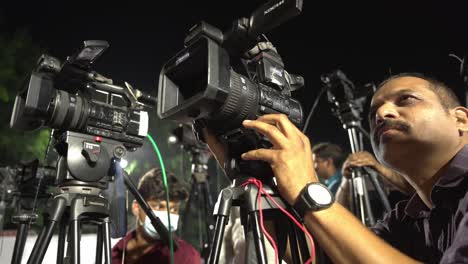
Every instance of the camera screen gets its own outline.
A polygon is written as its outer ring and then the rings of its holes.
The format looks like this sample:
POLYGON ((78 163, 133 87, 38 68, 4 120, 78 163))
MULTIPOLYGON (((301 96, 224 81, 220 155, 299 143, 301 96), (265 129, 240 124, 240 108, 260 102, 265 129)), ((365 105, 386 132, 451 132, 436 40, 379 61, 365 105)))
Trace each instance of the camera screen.
POLYGON ((164 84, 163 91, 164 102, 162 110, 165 112, 184 103, 186 101, 196 95, 203 92, 206 88, 208 83, 208 49, 206 39, 201 39, 172 60, 170 64, 166 68, 166 72, 164 78, 164 84))

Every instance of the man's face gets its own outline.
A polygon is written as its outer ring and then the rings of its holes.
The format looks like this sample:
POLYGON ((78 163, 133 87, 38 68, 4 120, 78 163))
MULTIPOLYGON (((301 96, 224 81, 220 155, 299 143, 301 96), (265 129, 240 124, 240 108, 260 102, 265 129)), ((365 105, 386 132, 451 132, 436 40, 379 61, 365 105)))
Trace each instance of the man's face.
POLYGON ((414 77, 402 77, 390 81, 378 90, 373 97, 369 114, 369 120, 371 132, 371 140, 374 151, 379 161, 396 168, 403 163, 414 162, 414 160, 410 160, 406 157, 413 154, 418 155, 424 154, 424 150, 427 150, 439 144, 445 144, 458 137, 458 131, 455 123, 455 119, 444 109, 438 97, 429 86, 430 84, 425 80, 414 77))
POLYGON ((331 165, 330 163, 332 162, 331 159, 326 159, 319 157, 314 154, 314 166, 316 173, 319 177, 323 179, 327 179, 331 177, 330 172, 329 166, 331 165))

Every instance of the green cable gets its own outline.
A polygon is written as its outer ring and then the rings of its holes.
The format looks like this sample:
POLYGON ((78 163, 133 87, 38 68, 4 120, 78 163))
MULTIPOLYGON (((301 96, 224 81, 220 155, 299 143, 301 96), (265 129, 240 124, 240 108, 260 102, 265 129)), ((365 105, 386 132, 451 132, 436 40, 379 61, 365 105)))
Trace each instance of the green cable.
POLYGON ((169 191, 167 180, 166 172, 163 160, 158 147, 157 146, 157 145, 153 139, 150 134, 147 134, 147 137, 151 143, 158 157, 163 176, 163 180, 164 186, 166 190, 166 199, 169 228, 170 259, 170 264, 174 264, 174 255, 173 244, 171 228, 170 212, 169 191))

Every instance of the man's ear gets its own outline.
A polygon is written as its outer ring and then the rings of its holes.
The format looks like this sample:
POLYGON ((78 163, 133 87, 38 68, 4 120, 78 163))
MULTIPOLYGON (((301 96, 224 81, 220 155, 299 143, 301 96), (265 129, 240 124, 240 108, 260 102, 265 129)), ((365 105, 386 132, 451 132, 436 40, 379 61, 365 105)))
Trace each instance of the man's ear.
POLYGON ((134 200, 132 204, 132 212, 135 217, 138 217, 139 216, 140 208, 140 207, 136 200, 134 200))
POLYGON ((468 132, 468 109, 464 107, 460 106, 455 108, 454 109, 454 116, 456 119, 456 123, 457 127, 460 132, 460 133, 464 133, 468 132))

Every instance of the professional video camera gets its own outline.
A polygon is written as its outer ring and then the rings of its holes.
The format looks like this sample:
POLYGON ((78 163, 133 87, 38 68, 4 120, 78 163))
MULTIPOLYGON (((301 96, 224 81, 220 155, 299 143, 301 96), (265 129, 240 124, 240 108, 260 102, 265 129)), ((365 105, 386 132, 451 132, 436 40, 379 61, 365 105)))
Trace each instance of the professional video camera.
MULTIPOLYGON (((301 127, 303 119, 302 107, 299 102, 291 97, 291 92, 303 86, 304 82, 302 77, 288 73, 278 52, 263 34, 302 12, 302 1, 292 0, 276 0, 268 2, 253 12, 249 18, 241 18, 235 21, 230 29, 224 32, 215 27, 203 22, 191 29, 184 42, 185 48, 165 63, 160 73, 158 97, 158 114, 160 118, 174 120, 180 123, 192 123, 198 137, 203 140, 201 130, 205 126, 221 141, 226 144, 228 152, 223 165, 227 175, 233 181, 232 185, 222 190, 214 207, 215 227, 207 263, 218 263, 224 230, 230 215, 231 206, 238 206, 246 240, 246 252, 256 252, 256 258, 250 258, 249 262, 255 259, 260 263, 267 263, 263 233, 260 229, 260 211, 265 213, 265 218, 278 222, 277 237, 282 237, 280 245, 286 245, 286 236, 280 232, 297 231, 274 204, 266 204, 259 209, 256 201, 261 189, 270 194, 280 207, 288 207, 277 193, 272 170, 268 163, 257 161, 245 161, 240 158, 241 154, 253 149, 269 148, 273 145, 264 137, 248 129, 244 129, 241 124, 244 119, 255 119, 263 114, 281 113, 287 116, 296 126, 301 127), (262 182, 263 187, 248 183, 253 180, 262 182)), ((294 257, 293 263, 308 259, 308 250, 299 250, 295 245, 307 245, 298 232, 295 240, 289 237, 294 257)))
MULTIPOLYGON (((98 241, 96 251, 96 262, 100 263, 104 246, 105 259, 108 264, 111 260, 110 236, 117 238, 126 234, 126 220, 125 199, 123 187, 125 183, 149 218, 165 244, 169 244, 169 232, 158 218, 154 215, 129 178, 119 165, 119 161, 130 151, 142 146, 148 130, 148 114, 145 107, 153 107, 157 99, 132 88, 126 81, 124 86, 116 85, 112 79, 107 78, 91 69, 94 63, 110 45, 105 41, 93 40, 84 42, 83 46, 78 52, 61 63, 58 59, 48 55, 42 55, 27 81, 24 89, 17 94, 10 123, 10 127, 22 130, 31 130, 44 126, 53 128, 51 141, 58 155, 53 185, 57 186, 57 190, 49 200, 45 214, 48 220, 36 242, 27 263, 41 263, 56 225, 60 224, 57 262, 61 264, 64 258, 71 258, 73 263, 79 263, 80 253, 80 245, 79 241, 81 225, 89 224, 98 226, 98 241), (71 241, 71 248, 64 257, 65 231, 69 225, 68 241, 71 241)), ((14 253, 14 263, 20 263, 23 250, 28 221, 21 221, 14 253)), ((179 246, 174 242, 175 249, 179 246)))
POLYGON ((128 147, 140 147, 146 134, 148 125, 148 112, 142 111, 144 107, 156 104, 156 99, 133 88, 125 81, 125 87, 116 85, 113 81, 90 69, 93 64, 109 46, 107 41, 85 41, 81 50, 73 56, 68 57, 63 64, 58 59, 45 54, 39 58, 36 69, 31 73, 23 91, 16 98, 10 126, 23 130, 31 130, 45 126, 60 130, 69 130, 113 139, 122 142, 128 147))
POLYGON ((303 86, 305 80, 300 76, 289 74, 284 68, 283 62, 275 47, 262 34, 301 12, 303 1, 287 0, 270 1, 252 13, 250 17, 238 19, 228 31, 223 33, 220 29, 203 22, 191 29, 185 40, 185 48, 167 62, 163 67, 160 74, 158 98, 158 115, 163 119, 170 119, 185 123, 195 121, 196 131, 202 124, 206 126, 221 139, 228 143, 232 159, 227 169, 229 176, 234 179, 240 170, 260 175, 271 174, 269 168, 256 162, 243 163, 239 157, 242 153, 255 148, 272 146, 257 134, 242 128, 241 122, 246 119, 255 119, 263 114, 276 113, 284 113, 299 128, 302 124, 303 113, 300 103, 291 97, 291 92, 303 86), (234 174, 229 173, 233 169, 234 174))
POLYGON ((9 166, 0 168, 0 200, 4 201, 14 207, 16 203, 20 203, 21 208, 28 208, 32 205, 31 200, 37 196, 37 198, 48 198, 51 194, 47 187, 53 185, 55 180, 56 172, 55 168, 46 166, 40 166, 39 161, 36 159, 29 162, 23 162, 16 166, 12 167, 9 166))
POLYGON ((331 105, 331 109, 333 114, 338 117, 345 127, 346 128, 355 124, 360 126, 361 114, 363 111, 363 106, 368 96, 373 94, 375 90, 375 85, 372 83, 368 83, 364 85, 356 85, 350 80, 347 77, 341 70, 336 70, 332 72, 321 76, 321 80, 327 89, 328 100, 331 105))

